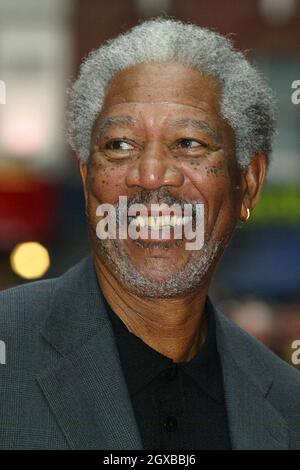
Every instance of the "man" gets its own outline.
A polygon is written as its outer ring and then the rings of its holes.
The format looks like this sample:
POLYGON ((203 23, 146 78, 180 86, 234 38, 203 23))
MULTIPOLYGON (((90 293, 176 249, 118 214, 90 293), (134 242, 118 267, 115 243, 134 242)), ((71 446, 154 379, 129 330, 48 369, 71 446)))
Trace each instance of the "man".
POLYGON ((69 121, 70 140, 78 156, 85 197, 93 254, 57 279, 37 282, 1 293, 1 335, 7 347, 7 363, 1 367, 0 448, 102 449, 300 449, 300 378, 298 373, 222 315, 212 304, 208 292, 214 270, 239 220, 246 221, 257 203, 266 175, 274 130, 274 111, 271 91, 257 72, 226 38, 208 30, 168 19, 156 19, 141 24, 92 53, 82 65, 79 78, 72 88, 69 121), (185 228, 191 220, 190 232, 197 238, 203 228, 203 238, 195 249, 188 249, 191 238, 175 236, 175 227, 185 228), (121 197, 126 197, 125 236, 115 235, 112 226, 105 231, 99 224, 105 220, 108 227, 114 219, 118 230, 125 219, 121 197), (154 204, 164 204, 164 210, 152 213, 154 204), (192 216, 185 218, 185 206, 192 207, 192 216), (115 208, 115 216, 106 217, 110 207, 115 208), (129 212, 137 204, 140 212, 129 212))

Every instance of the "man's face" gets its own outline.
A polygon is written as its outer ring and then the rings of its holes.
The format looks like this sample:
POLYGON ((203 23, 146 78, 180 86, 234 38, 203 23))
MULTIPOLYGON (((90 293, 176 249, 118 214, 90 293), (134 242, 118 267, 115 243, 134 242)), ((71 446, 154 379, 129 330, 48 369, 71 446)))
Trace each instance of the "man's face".
POLYGON ((103 109, 94 126, 93 139, 89 165, 80 164, 87 204, 87 212, 94 252, 101 263, 129 290, 138 295, 153 297, 169 297, 182 296, 209 281, 216 263, 228 242, 239 217, 241 204, 239 185, 241 176, 234 155, 234 135, 232 129, 220 115, 220 89, 214 79, 176 63, 171 64, 141 64, 121 72, 112 80, 107 88, 103 109), (152 203, 167 204, 200 203, 204 205, 204 246, 198 250, 186 250, 186 240, 134 240, 130 238, 122 240, 99 240, 95 234, 99 219, 96 215, 97 206, 104 203, 117 204, 120 196, 127 196, 129 208, 132 202, 145 204, 149 209, 152 203))

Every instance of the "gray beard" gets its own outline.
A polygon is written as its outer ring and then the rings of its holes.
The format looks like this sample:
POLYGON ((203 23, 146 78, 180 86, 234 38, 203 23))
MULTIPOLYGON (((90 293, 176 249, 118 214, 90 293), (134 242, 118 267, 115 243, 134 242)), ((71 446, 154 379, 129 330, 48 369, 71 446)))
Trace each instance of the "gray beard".
MULTIPOLYGON (((225 237, 216 239, 205 240, 201 250, 194 251, 190 251, 191 255, 186 263, 176 273, 172 274, 164 281, 156 281, 139 271, 134 265, 118 239, 109 239, 101 240, 97 237, 92 219, 89 217, 90 211, 87 203, 86 211, 91 237, 94 241, 94 246, 102 261, 114 276, 124 287, 127 290, 139 297, 160 298, 170 298, 181 297, 198 289, 206 282, 209 274, 210 274, 222 253, 226 245, 225 237)), ((178 200, 170 196, 168 192, 165 188, 161 188, 155 191, 149 191, 143 190, 141 194, 130 201, 133 203, 160 203, 164 202, 170 205, 177 203, 181 204, 188 203, 194 203, 198 201, 178 200)))
POLYGON ((114 276, 123 286, 127 290, 139 297, 158 298, 172 298, 184 296, 198 289, 207 281, 207 277, 222 253, 223 249, 223 244, 221 239, 212 243, 208 242, 204 243, 202 249, 194 253, 189 259, 185 265, 163 282, 154 280, 142 273, 136 268, 118 240, 101 240, 96 237, 97 250, 101 259, 114 276))

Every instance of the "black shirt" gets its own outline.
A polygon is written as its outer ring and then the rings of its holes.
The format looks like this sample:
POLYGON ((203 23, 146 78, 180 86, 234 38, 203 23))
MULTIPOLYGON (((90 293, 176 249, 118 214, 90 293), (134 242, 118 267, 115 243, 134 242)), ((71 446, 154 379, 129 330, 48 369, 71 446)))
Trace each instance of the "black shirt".
POLYGON ((154 450, 164 450, 205 449, 210 450, 231 448, 225 403, 221 365, 216 345, 216 332, 214 315, 206 301, 205 312, 207 318, 208 334, 205 342, 200 348, 197 354, 188 362, 177 363, 153 349, 128 330, 126 326, 106 302, 107 309, 113 328, 123 370, 143 444, 143 449, 154 450))

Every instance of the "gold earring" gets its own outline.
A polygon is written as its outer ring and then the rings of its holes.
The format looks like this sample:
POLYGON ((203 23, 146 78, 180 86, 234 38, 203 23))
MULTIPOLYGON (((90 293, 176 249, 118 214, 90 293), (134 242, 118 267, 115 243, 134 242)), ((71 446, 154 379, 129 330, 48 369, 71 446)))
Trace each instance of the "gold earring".
POLYGON ((250 216, 250 210, 247 206, 246 212, 247 210, 247 215, 245 219, 245 223, 246 222, 249 220, 250 216))

